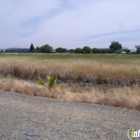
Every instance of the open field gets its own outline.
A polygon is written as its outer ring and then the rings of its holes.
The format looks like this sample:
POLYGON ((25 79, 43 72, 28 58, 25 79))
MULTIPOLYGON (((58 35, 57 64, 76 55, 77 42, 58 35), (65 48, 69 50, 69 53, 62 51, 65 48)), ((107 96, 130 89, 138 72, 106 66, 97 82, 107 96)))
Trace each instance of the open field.
POLYGON ((119 54, 82 54, 78 55, 74 54, 0 54, 0 75, 1 79, 0 82, 0 86, 1 90, 12 91, 33 95, 40 96, 44 96, 51 97, 64 100, 68 100, 90 102, 94 102, 94 103, 111 105, 119 107, 123 107, 140 110, 140 55, 126 54, 121 55, 119 54), (39 80, 45 80, 48 75, 57 75, 57 83, 54 89, 51 91, 47 88, 41 87, 35 83, 39 80), (63 88, 59 85, 63 83, 63 88))

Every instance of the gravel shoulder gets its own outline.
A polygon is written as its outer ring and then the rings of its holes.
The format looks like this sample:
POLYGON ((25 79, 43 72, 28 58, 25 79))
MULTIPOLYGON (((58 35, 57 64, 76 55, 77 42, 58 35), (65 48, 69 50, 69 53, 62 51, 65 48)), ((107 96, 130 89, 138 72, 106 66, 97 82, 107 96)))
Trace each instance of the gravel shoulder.
POLYGON ((134 128, 138 130, 140 129, 140 111, 125 109, 123 109, 112 107, 87 103, 76 102, 66 101, 62 101, 48 98, 31 96, 17 93, 10 92, 0 91, 0 140, 60 140, 128 140, 127 134, 128 128, 134 128), (24 134, 30 131, 37 135, 39 136, 27 136, 24 134))

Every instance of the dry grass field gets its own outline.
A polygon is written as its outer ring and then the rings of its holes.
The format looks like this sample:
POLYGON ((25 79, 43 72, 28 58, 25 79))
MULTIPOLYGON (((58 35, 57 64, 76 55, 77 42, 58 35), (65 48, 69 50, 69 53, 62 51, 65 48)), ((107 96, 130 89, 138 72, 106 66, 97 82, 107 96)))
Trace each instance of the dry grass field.
POLYGON ((0 90, 13 91, 26 94, 55 98, 63 100, 67 100, 87 102, 91 102, 100 104, 111 105, 118 107, 134 109, 140 110, 140 55, 126 54, 87 54, 49 54, 0 54, 0 90), (50 91, 49 89, 39 85, 35 82, 41 80, 45 81, 46 76, 56 75, 57 79, 57 82, 54 88, 50 91))

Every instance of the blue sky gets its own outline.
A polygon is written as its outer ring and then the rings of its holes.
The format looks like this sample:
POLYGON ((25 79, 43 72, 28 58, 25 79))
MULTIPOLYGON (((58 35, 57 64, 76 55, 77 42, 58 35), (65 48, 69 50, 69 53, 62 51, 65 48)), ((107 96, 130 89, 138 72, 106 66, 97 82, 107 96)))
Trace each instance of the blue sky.
POLYGON ((45 0, 26 0, 22 1, 18 0, 1 0, 0 3, 1 6, 0 11, 0 48, 8 48, 13 47, 28 48, 32 42, 36 46, 40 46, 45 44, 49 44, 55 48, 60 47, 64 47, 68 49, 73 48, 86 46, 90 46, 91 48, 98 47, 102 48, 104 47, 108 47, 112 41, 116 41, 121 42, 122 46, 134 49, 135 45, 140 45, 140 0, 77 0, 53 0, 49 1, 45 0))

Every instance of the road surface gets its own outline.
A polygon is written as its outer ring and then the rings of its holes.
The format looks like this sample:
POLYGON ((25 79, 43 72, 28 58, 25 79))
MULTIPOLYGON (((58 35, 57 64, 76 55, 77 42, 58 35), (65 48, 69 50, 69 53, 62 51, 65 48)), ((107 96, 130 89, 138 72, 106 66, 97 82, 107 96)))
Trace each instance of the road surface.
POLYGON ((0 91, 0 140, 128 140, 127 134, 128 128, 134 128, 138 130, 140 129, 140 111, 126 109, 122 109, 113 107, 88 103, 75 102, 67 101, 62 101, 43 97, 31 96, 17 93, 0 91))

